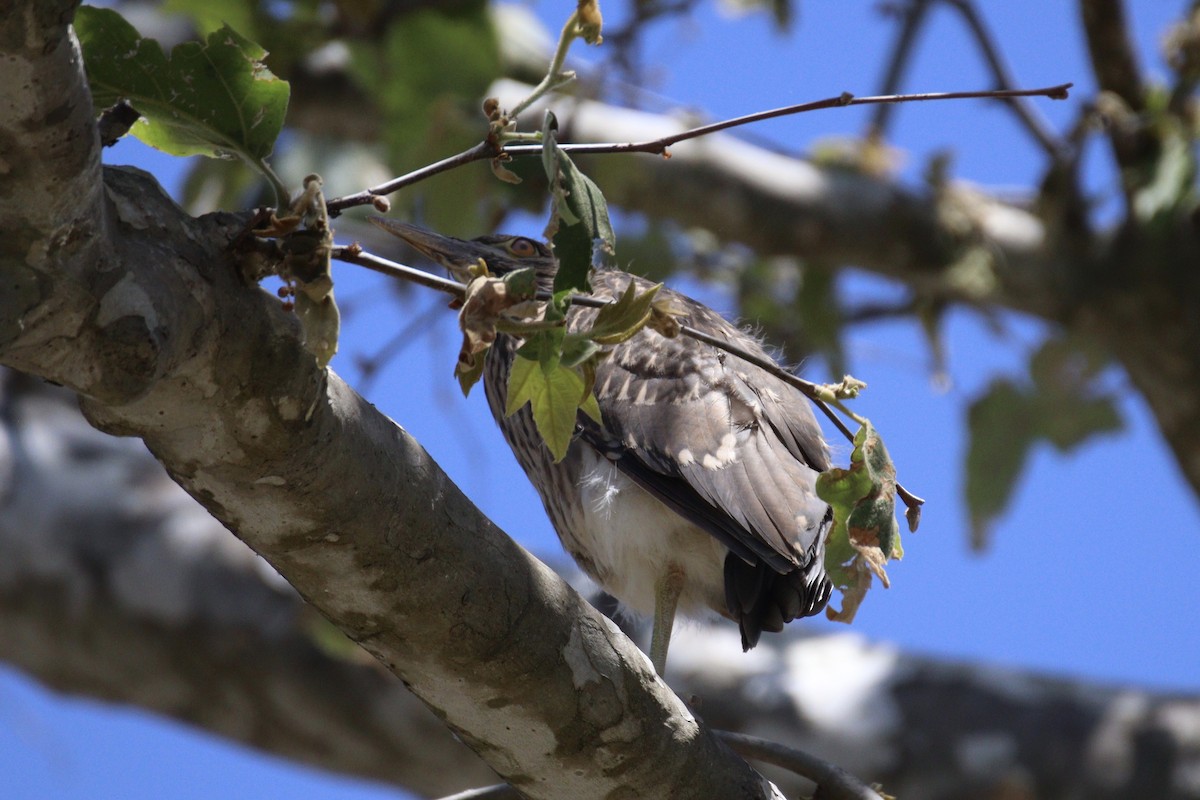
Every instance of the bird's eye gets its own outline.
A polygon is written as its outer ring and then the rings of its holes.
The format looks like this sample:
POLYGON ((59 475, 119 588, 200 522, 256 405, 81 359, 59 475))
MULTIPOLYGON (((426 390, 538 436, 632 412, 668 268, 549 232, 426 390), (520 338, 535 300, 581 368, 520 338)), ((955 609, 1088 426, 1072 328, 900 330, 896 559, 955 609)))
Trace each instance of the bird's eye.
POLYGON ((515 256, 519 258, 528 258, 533 257, 539 254, 538 246, 532 240, 523 237, 519 237, 512 240, 508 247, 509 251, 515 256))

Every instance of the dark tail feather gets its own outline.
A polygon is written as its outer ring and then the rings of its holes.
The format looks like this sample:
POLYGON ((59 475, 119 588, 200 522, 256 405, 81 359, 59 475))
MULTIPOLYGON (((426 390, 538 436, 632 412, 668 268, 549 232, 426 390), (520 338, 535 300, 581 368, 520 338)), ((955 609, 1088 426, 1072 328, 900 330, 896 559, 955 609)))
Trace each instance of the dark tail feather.
POLYGON ((744 651, 753 648, 758 642, 763 631, 781 632, 784 624, 798 618, 816 614, 824 607, 830 597, 831 585, 824 573, 823 557, 816 558, 809 564, 785 574, 780 574, 764 563, 751 564, 731 553, 726 556, 724 564, 726 603, 731 616, 738 622, 744 651))

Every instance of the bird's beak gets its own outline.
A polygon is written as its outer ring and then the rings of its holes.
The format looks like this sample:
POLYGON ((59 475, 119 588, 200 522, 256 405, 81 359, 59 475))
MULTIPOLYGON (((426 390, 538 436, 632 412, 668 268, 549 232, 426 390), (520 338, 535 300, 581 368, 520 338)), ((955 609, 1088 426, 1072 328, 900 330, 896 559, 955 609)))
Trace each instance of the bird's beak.
POLYGON ((463 280, 469 277, 468 268, 476 264, 481 255, 477 250, 475 243, 437 234, 414 225, 379 216, 367 216, 370 222, 383 230, 400 238, 419 252, 447 268, 456 279, 463 280))

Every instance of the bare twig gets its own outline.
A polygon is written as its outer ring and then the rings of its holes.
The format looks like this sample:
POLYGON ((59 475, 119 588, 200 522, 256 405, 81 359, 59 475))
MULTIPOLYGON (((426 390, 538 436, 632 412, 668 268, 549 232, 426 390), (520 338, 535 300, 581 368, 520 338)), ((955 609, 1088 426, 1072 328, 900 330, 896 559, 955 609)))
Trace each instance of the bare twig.
POLYGON ((379 198, 441 173, 475 161, 497 157, 500 153, 499 148, 490 141, 483 141, 467 150, 411 172, 380 185, 355 194, 331 200, 326 203, 329 216, 336 217, 345 209, 357 206, 375 204, 379 198))
MULTIPOLYGON (((797 389, 816 405, 844 436, 849 441, 853 441, 855 435, 830 406, 822 399, 819 386, 797 376, 770 359, 760 357, 726 341, 685 325, 680 325, 680 333, 710 345, 763 369, 797 389)), ((435 276, 427 272, 384 259, 364 251, 358 246, 333 248, 332 258, 365 267, 381 274, 406 280, 461 298, 465 296, 466 286, 459 282, 435 276)), ((589 295, 570 295, 571 304, 600 309, 612 302, 589 295)), ((897 482, 897 493, 912 513, 918 511, 924 500, 910 493, 897 482)), ((552 294, 539 292, 538 299, 547 300, 552 298, 552 294)))
POLYGON ((416 340, 414 334, 429 327, 436 316, 445 310, 434 304, 413 318, 372 354, 355 359, 355 363, 360 371, 360 382, 356 388, 361 394, 367 395, 382 366, 400 353, 416 340))
MULTIPOLYGON (((560 148, 568 152, 590 154, 639 152, 663 155, 671 145, 724 130, 764 120, 822 109, 861 105, 892 104, 896 103, 967 99, 1029 97, 1040 96, 1052 99, 1066 99, 1072 82, 1034 89, 925 93, 856 97, 848 93, 820 100, 758 112, 690 129, 654 140, 633 143, 559 144, 560 148)), ((541 145, 519 145, 506 148, 507 152, 513 155, 540 153, 541 145)))
MULTIPOLYGON (((900 87, 904 69, 911 58, 918 34, 936 0, 912 0, 904 12, 904 21, 886 71, 882 91, 886 94, 894 93, 900 87)), ((999 90, 1010 90, 1016 85, 994 39, 971 0, 941 0, 961 15, 975 40, 999 90)), ((1053 157, 1059 154, 1062 143, 1047 123, 1030 104, 1019 97, 1006 97, 1005 102, 1046 153, 1053 157)), ((868 128, 869 136, 880 136, 885 132, 893 108, 885 104, 877 109, 868 128)))
MULTIPOLYGON (((651 141, 623 143, 567 143, 558 145, 562 150, 574 153, 639 153, 664 154, 672 144, 759 121, 817 110, 847 106, 962 99, 1027 97, 1039 96, 1064 100, 1073 84, 1068 83, 1039 89, 927 93, 856 97, 848 93, 826 99, 759 112, 690 129, 651 141)), ((368 190, 326 202, 330 216, 336 216, 347 208, 375 203, 383 196, 442 172, 476 161, 498 157, 504 154, 518 155, 541 154, 542 144, 513 145, 502 148, 491 140, 482 142, 467 150, 368 190)))
POLYGON ((781 767, 811 780, 819 785, 821 797, 830 800, 882 800, 881 795, 854 776, 837 766, 805 752, 768 740, 744 734, 718 730, 713 732, 739 755, 781 767))

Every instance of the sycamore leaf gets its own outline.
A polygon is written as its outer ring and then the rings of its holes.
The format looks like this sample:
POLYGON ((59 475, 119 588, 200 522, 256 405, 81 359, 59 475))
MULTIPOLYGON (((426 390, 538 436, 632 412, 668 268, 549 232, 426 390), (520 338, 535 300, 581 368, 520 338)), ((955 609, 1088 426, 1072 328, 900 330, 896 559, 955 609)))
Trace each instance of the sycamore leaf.
POLYGON ((573 368, 581 365, 600 351, 600 347, 585 334, 579 334, 567 333, 564 338, 562 345, 561 362, 566 367, 573 368))
POLYGON ((130 131, 145 143, 177 156, 239 157, 272 177, 264 159, 271 153, 284 121, 289 95, 289 83, 275 77, 262 63, 267 51, 226 26, 210 34, 204 42, 185 42, 175 47, 168 57, 156 40, 144 38, 115 11, 84 6, 77 10, 74 24, 83 52, 90 86, 97 109, 105 108, 125 98, 143 115, 130 131))
POLYGON ((848 469, 833 468, 818 476, 816 488, 819 497, 829 503, 833 511, 834 521, 826 540, 825 568, 833 585, 843 593, 843 606, 840 612, 828 607, 827 618, 851 623, 875 575, 886 587, 890 585, 884 567, 889 559, 899 559, 902 554, 899 530, 895 515, 895 470, 882 439, 869 421, 864 421, 856 435, 848 469))
POLYGON ((554 285, 555 291, 565 290, 588 291, 587 275, 593 264, 610 259, 615 253, 615 235, 609 218, 606 202, 598 186, 578 169, 556 142, 557 121, 552 112, 547 112, 543 129, 542 162, 549 182, 552 201, 551 216, 545 231, 547 238, 552 240, 559 266, 554 285))
POLYGON ((1070 450, 1094 435, 1119 429, 1123 424, 1113 397, 1098 392, 1095 382, 1109 362, 1103 354, 1087 350, 1067 337, 1046 340, 1029 361, 1030 382, 1017 383, 1002 378, 993 381, 983 395, 973 401, 968 412, 969 443, 966 460, 965 497, 971 521, 972 547, 986 547, 991 524, 1007 506, 1033 444, 1043 439, 1060 451, 1070 450))
POLYGON ((511 416, 529 402, 537 429, 555 461, 560 461, 565 455, 574 434, 577 412, 583 399, 584 380, 576 371, 557 362, 536 361, 517 356, 510 373, 506 414, 511 416))
POLYGON ((657 284, 638 294, 635 280, 630 282, 625 291, 617 301, 610 303, 599 310, 587 335, 591 339, 600 345, 614 345, 626 341, 638 332, 650 321, 655 297, 662 285, 657 284))
POLYGON ((525 341, 516 354, 521 358, 538 362, 549 368, 559 363, 565 348, 566 336, 565 328, 560 327, 554 329, 538 331, 525 337, 525 341))
POLYGON ((966 460, 966 476, 965 493, 971 524, 972 545, 979 549, 986 545, 990 523, 1007 506, 1034 439, 1032 407, 1027 394, 1010 381, 998 379, 993 381, 985 393, 971 403, 968 412, 968 432, 969 442, 966 460))

